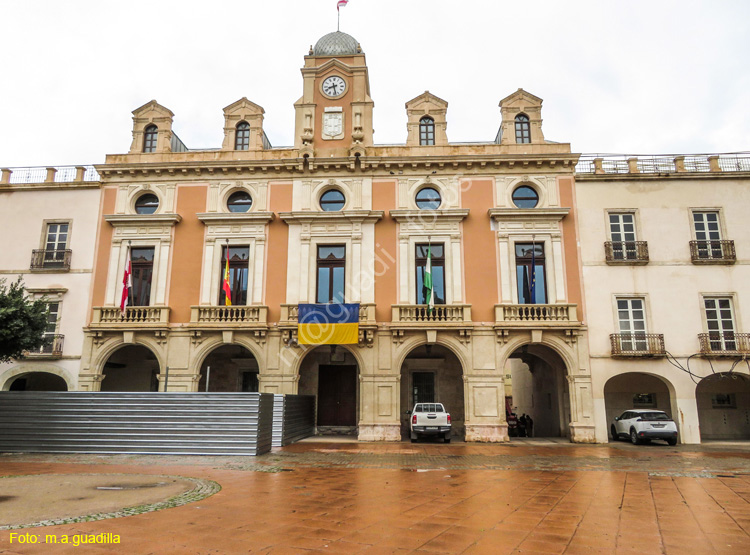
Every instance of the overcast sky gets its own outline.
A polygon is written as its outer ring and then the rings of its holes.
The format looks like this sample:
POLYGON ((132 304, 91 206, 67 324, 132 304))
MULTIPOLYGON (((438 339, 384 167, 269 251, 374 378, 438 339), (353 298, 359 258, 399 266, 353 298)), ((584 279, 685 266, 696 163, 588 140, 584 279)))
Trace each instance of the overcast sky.
MULTIPOLYGON (((375 143, 404 143, 406 138, 405 102, 427 90, 448 101, 448 139, 453 142, 494 140, 500 121, 498 101, 520 87, 542 98, 545 139, 571 143, 574 152, 636 154, 733 152, 750 150, 750 3, 746 0, 515 0, 352 0, 341 11, 341 29, 358 39, 366 55, 375 110, 375 143)), ((7 167, 103 163, 105 154, 127 152, 131 143, 132 110, 153 99, 175 112, 173 129, 190 149, 221 147, 224 107, 244 96, 265 108, 265 130, 274 147, 294 144, 294 103, 301 95, 303 57, 318 38, 336 29, 336 0, 129 0, 121 3, 107 0, 0 0, 0 166, 7 167)))

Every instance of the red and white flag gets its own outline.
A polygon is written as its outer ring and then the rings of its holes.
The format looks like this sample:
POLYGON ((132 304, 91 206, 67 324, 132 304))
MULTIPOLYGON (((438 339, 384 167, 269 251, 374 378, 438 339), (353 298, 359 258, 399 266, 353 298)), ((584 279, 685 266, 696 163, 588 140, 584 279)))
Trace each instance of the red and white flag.
POLYGON ((348 0, 338 0, 337 5, 337 10, 338 10, 342 7, 346 6, 348 4, 348 0))
POLYGON ((123 316, 125 315, 126 308, 128 304, 128 300, 130 289, 132 288, 131 265, 131 260, 130 245, 127 249, 125 268, 123 279, 123 286, 121 298, 120 309, 123 316))

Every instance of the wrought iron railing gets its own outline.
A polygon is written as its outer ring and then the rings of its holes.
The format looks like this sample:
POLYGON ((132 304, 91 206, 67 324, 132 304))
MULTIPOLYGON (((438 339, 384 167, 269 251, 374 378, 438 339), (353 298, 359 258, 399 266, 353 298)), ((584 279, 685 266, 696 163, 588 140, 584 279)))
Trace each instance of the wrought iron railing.
POLYGON ((736 262, 736 254, 733 240, 703 240, 701 241, 690 241, 690 248, 692 261, 697 264, 704 263, 726 263, 730 264, 736 262))
POLYGON ((66 271, 70 269, 72 250, 68 249, 61 249, 59 250, 33 250, 30 267, 31 270, 59 270, 66 271))
POLYGON ((746 333, 724 332, 713 331, 715 332, 702 333, 698 335, 700 343, 700 349, 702 354, 707 355, 743 355, 750 354, 750 334, 746 333))
POLYGON ((2 177, 0 177, 0 184, 20 184, 43 183, 88 182, 99 181, 100 177, 94 166, 88 165, 86 166, 31 167, 9 168, 2 168, 2 177))
POLYGON ((632 264, 647 263, 649 259, 648 245, 646 241, 608 241, 604 243, 606 262, 612 264, 632 264))
POLYGON ((665 356, 666 354, 663 334, 654 334, 636 332, 632 333, 618 333, 610 335, 612 356, 665 356))
POLYGON ((750 171, 750 152, 720 154, 662 155, 624 155, 602 154, 585 154, 580 157, 576 167, 576 174, 622 174, 645 173, 720 172, 743 172, 750 171))
POLYGON ((44 341, 41 347, 37 350, 26 353, 26 357, 33 357, 58 358, 62 356, 63 351, 64 335, 62 334, 58 334, 44 333, 44 341))
POLYGON ((395 323, 462 323, 471 321, 471 305, 436 305, 431 308, 426 305, 408 304, 410 305, 392 305, 392 321, 395 323))

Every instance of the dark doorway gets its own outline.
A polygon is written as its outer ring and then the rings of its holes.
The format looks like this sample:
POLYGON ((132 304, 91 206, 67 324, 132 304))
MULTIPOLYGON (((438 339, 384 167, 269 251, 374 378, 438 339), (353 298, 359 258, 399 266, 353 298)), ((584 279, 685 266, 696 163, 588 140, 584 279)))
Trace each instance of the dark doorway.
POLYGON ((201 376, 198 386, 198 392, 259 392, 259 364, 251 352, 241 345, 230 344, 218 347, 207 356, 201 366, 201 376), (208 380, 208 389, 205 388, 208 380))
POLYGON ((101 386, 101 391, 118 392, 154 392, 159 391, 159 381, 158 376, 160 369, 156 356, 148 348, 137 345, 127 345, 120 348, 112 354, 104 365, 102 372, 104 376, 101 386))
POLYGON ((357 367, 348 365, 319 365, 318 392, 318 426, 353 426, 357 424, 356 413, 357 367))
POLYGON ((9 387, 9 391, 68 391, 68 387, 66 381, 61 377, 53 374, 42 372, 32 372, 14 378, 9 387))

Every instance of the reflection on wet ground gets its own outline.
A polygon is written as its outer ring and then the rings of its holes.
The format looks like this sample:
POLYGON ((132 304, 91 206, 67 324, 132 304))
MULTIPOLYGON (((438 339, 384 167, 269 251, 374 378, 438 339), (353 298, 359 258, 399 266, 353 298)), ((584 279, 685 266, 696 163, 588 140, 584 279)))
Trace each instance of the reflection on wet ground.
MULTIPOLYGON (((311 440, 288 446, 260 457, 184 457, 64 455, 1 455, 2 474, 97 472, 193 476, 218 482, 223 490, 199 502, 147 514, 90 523, 47 527, 43 533, 118 533, 123 540, 117 551, 143 553, 462 553, 750 553, 750 449, 746 444, 685 446, 611 444, 607 445, 580 445, 535 439, 503 445, 404 443, 384 444, 311 440)), ((0 549, 9 548, 7 532, 1 532, 0 549)), ((55 546, 45 546, 44 553, 56 552, 55 546)))

